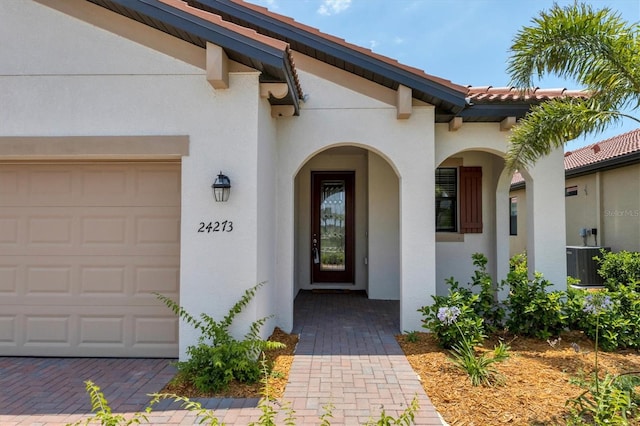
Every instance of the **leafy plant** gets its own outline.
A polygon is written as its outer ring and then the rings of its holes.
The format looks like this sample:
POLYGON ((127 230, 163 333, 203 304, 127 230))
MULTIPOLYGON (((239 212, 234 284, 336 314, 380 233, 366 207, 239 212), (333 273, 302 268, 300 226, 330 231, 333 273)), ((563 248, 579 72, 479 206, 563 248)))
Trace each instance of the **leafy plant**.
POLYGON ((452 350, 451 359, 454 364, 468 374, 473 386, 477 386, 481 385, 488 386, 503 384, 505 380, 504 376, 491 365, 506 360, 509 356, 509 346, 501 342, 495 346, 491 358, 487 353, 477 354, 473 346, 463 339, 462 342, 454 346, 452 350))
POLYGON ((511 288, 506 304, 509 310, 509 317, 506 324, 508 329, 513 333, 536 337, 545 340, 558 335, 563 331, 566 325, 566 316, 564 312, 564 301, 566 293, 559 291, 547 292, 546 288, 552 285, 549 281, 543 279, 542 274, 536 273, 533 280, 529 280, 526 271, 519 263, 508 275, 506 283, 511 288))
POLYGON ((261 351, 283 347, 282 343, 263 340, 259 335, 260 329, 270 317, 266 317, 256 320, 250 325, 249 330, 242 340, 235 339, 229 330, 234 319, 250 302, 264 282, 246 290, 240 300, 236 302, 222 321, 217 321, 207 314, 202 313, 199 320, 187 312, 184 308, 165 296, 156 293, 157 297, 162 301, 177 315, 200 332, 198 344, 187 348, 188 360, 176 363, 179 373, 194 383, 197 388, 203 392, 218 391, 227 387, 232 380, 251 383, 257 381, 260 376, 260 366, 258 358, 261 351))
POLYGON ((503 284, 494 284, 492 277, 486 270, 488 260, 484 254, 475 252, 472 256, 473 264, 476 268, 472 279, 471 288, 479 287, 478 299, 474 305, 474 310, 480 317, 484 319, 484 324, 486 331, 490 333, 502 328, 505 315, 505 311, 497 299, 497 292, 502 288, 503 284))
POLYGON ((601 316, 608 311, 615 305, 608 294, 602 293, 590 293, 583 298, 583 310, 586 315, 595 318, 595 363, 593 377, 586 390, 577 397, 567 401, 566 405, 570 405, 571 413, 570 424, 578 425, 589 424, 629 425, 629 418, 635 418, 640 402, 640 396, 635 392, 635 388, 640 385, 640 372, 628 373, 616 376, 606 374, 604 379, 600 379, 598 358, 599 348, 599 328, 601 316))
POLYGON ((438 319, 443 323, 454 326, 459 331, 459 338, 458 342, 452 345, 451 359, 454 364, 468 374, 474 386, 483 385, 489 386, 503 382, 503 376, 491 366, 494 363, 503 361, 509 357, 508 351, 509 347, 502 342, 494 348, 493 357, 488 357, 486 353, 477 355, 474 348, 474 344, 470 339, 469 340, 458 326, 458 321, 461 311, 455 306, 446 306, 439 309, 438 319))
POLYGON ((631 287, 635 289, 640 283, 640 252, 634 252, 622 251, 615 253, 601 250, 601 255, 594 258, 599 265, 598 273, 603 279, 608 290, 613 291, 618 290, 618 285, 623 285, 631 287))
POLYGON ((253 422, 248 425, 251 426, 276 426, 275 419, 280 409, 285 410, 286 416, 284 420, 284 425, 291 426, 295 425, 295 412, 288 403, 281 405, 270 396, 270 391, 268 378, 269 374, 266 360, 264 356, 260 362, 262 370, 262 391, 262 397, 258 406, 262 413, 259 419, 259 422, 253 422))
POLYGON ((640 348, 640 295, 635 286, 618 285, 616 291, 606 291, 600 292, 608 297, 611 302, 611 306, 597 316, 585 315, 584 309, 585 301, 592 293, 586 290, 573 289, 568 291, 568 299, 565 308, 571 327, 583 331, 589 338, 594 339, 598 336, 600 350, 611 351, 621 348, 640 348))
MULTIPOLYGON (((91 423, 98 423, 104 426, 126 426, 134 424, 140 424, 143 419, 146 423, 148 419, 144 413, 135 413, 132 418, 128 419, 123 414, 113 414, 110 406, 108 402, 100 388, 88 379, 85 383, 85 388, 90 397, 92 409, 94 416, 76 422, 72 424, 67 424, 67 426, 89 425, 91 423)), ((147 408, 146 413, 150 412, 150 408, 147 408)))
POLYGON ((632 375, 606 375, 603 379, 593 380, 589 384, 589 388, 577 397, 567 401, 567 405, 571 407, 571 417, 568 424, 575 425, 605 424, 610 425, 629 425, 629 420, 635 418, 640 400, 634 388, 640 384, 640 378, 632 375), (599 384, 596 389, 595 383, 599 384))
POLYGON ((407 341, 411 343, 415 343, 419 341, 419 336, 418 332, 414 330, 409 332, 405 331, 406 339, 407 341))
POLYGON ((381 426, 404 425, 408 426, 414 424, 415 414, 419 408, 419 403, 417 397, 414 397, 408 407, 396 418, 387 414, 383 406, 381 408, 381 412, 377 421, 372 419, 367 422, 366 426, 381 426))
POLYGON ((463 334, 473 345, 480 343, 485 338, 483 320, 474 310, 474 306, 480 296, 464 288, 460 288, 458 284, 452 277, 446 280, 450 287, 449 296, 432 296, 434 304, 417 309, 423 314, 423 327, 431 331, 437 339, 440 345, 445 348, 451 348, 460 341, 463 334), (456 311, 456 324, 446 321, 444 316, 452 310, 456 311))

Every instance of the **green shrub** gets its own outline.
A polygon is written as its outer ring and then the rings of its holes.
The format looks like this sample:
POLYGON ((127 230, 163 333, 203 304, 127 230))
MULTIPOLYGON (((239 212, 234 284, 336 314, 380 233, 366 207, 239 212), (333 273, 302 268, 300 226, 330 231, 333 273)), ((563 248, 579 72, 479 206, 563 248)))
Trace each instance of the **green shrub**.
POLYGON ((486 265, 488 261, 485 255, 480 253, 474 253, 472 256, 473 264, 476 268, 472 277, 471 288, 478 287, 479 289, 477 302, 473 306, 475 311, 478 316, 484 319, 484 327, 489 334, 502 328, 505 315, 505 311, 497 299, 497 292, 501 289, 503 284, 494 284, 492 277, 486 270, 486 265))
POLYGON ((442 347, 451 349, 455 344, 459 343, 464 335, 474 345, 479 344, 485 338, 483 320, 473 308, 480 297, 467 289, 460 288, 458 283, 450 277, 447 281, 450 287, 449 296, 432 296, 434 304, 417 309, 423 314, 423 327, 432 332, 442 347), (456 317, 455 323, 448 320, 452 315, 456 317))
POLYGON ((590 339, 595 340, 598 331, 600 348, 606 351, 629 348, 640 349, 640 295, 635 286, 619 285, 616 291, 603 291, 599 293, 606 295, 611 302, 611 306, 607 310, 602 312, 599 316, 587 315, 584 310, 585 300, 594 293, 584 290, 573 289, 568 291, 568 299, 565 308, 571 328, 583 331, 590 339))
POLYGON ((560 291, 547 292, 546 288, 552 285, 549 281, 543 279, 542 274, 536 273, 533 280, 528 279, 526 270, 520 262, 510 272, 505 283, 510 287, 510 292, 506 302, 509 312, 509 317, 506 324, 508 329, 513 333, 527 336, 531 336, 545 340, 560 334, 566 327, 566 316, 564 312, 564 300, 567 293, 560 291))
POLYGON ((599 266, 598 273, 603 279, 607 288, 611 291, 615 291, 618 285, 624 285, 636 287, 640 282, 640 253, 636 252, 621 251, 617 253, 608 252, 601 249, 601 256, 593 258, 598 262, 599 266))
POLYGON ((217 321, 202 312, 200 319, 196 319, 174 301, 160 294, 155 295, 181 318, 200 332, 198 344, 187 348, 188 360, 176 363, 179 373, 188 380, 193 382, 198 389, 204 392, 215 392, 226 388, 230 382, 234 380, 251 383, 257 381, 260 376, 260 364, 258 358, 261 351, 283 347, 282 343, 266 341, 260 338, 259 331, 269 317, 258 319, 251 324, 249 331, 242 340, 235 339, 228 330, 234 319, 250 302, 258 290, 265 283, 260 283, 255 286, 246 290, 243 296, 229 311, 222 321, 217 321))

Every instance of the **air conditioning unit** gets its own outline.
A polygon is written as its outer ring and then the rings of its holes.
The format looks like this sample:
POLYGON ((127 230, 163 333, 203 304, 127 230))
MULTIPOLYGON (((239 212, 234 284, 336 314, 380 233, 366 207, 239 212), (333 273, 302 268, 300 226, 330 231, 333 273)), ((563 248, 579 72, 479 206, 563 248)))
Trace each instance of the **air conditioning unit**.
POLYGON ((599 265, 593 258, 601 255, 601 250, 610 251, 610 248, 604 247, 574 246, 566 246, 567 270, 567 275, 580 280, 579 287, 603 286, 603 280, 597 272, 599 265))

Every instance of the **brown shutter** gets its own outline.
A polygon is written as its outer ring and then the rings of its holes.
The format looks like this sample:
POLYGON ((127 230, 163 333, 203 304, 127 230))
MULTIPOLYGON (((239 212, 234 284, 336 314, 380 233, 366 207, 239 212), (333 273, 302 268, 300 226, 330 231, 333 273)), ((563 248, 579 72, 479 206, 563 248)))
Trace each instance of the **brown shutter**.
POLYGON ((460 233, 482 233, 482 167, 460 167, 459 169, 460 183, 459 181, 460 194, 459 198, 460 202, 460 233))

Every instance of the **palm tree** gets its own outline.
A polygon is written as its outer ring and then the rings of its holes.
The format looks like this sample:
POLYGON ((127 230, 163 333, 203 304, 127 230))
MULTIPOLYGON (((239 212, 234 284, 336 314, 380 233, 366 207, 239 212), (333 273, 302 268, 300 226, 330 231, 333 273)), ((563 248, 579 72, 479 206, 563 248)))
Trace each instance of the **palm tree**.
POLYGON ((640 105, 640 28, 637 23, 631 24, 621 19, 620 15, 607 8, 595 10, 589 5, 575 3, 565 7, 556 5, 533 20, 533 25, 519 31, 513 42, 508 67, 513 86, 520 88, 523 92, 534 86, 534 79, 549 74, 573 80, 585 88, 585 97, 556 98, 533 107, 513 130, 510 139, 510 146, 506 157, 507 167, 512 170, 535 163, 536 160, 584 133, 600 133, 609 125, 626 117, 640 121, 622 111, 637 109, 640 105))

